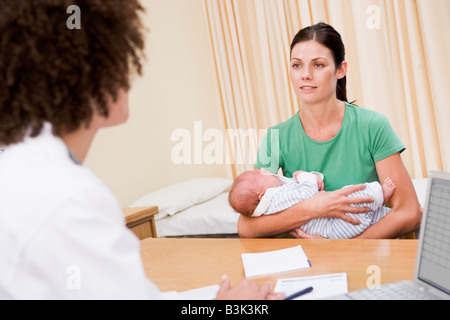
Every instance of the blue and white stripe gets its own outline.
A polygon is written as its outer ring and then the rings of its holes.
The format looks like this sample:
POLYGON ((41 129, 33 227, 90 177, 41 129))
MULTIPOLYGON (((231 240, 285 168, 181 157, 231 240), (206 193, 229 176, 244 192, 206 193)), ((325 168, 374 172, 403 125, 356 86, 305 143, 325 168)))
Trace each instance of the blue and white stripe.
POLYGON ((282 182, 282 186, 278 187, 276 193, 272 196, 269 207, 266 210, 264 214, 271 214, 279 212, 289 208, 299 202, 310 198, 316 194, 318 190, 317 182, 313 183, 309 181, 306 181, 299 184, 295 179, 291 178, 280 177, 280 181, 282 182))
MULTIPOLYGON (((362 222, 358 225, 354 225, 343 220, 335 218, 323 218, 313 219, 301 227, 303 231, 309 234, 318 235, 330 239, 347 239, 352 238, 362 233, 369 227, 383 218, 390 210, 382 205, 383 201, 381 187, 378 182, 367 184, 367 189, 350 194, 351 197, 374 197, 376 201, 369 204, 355 204, 351 206, 360 207, 367 206, 371 209, 370 213, 356 214, 347 213, 348 216, 362 222)), ((299 184, 293 179, 284 178, 282 181, 283 185, 277 189, 277 192, 273 194, 270 204, 264 214, 271 214, 285 210, 299 202, 310 198, 315 195, 318 191, 317 183, 303 183, 299 184)))

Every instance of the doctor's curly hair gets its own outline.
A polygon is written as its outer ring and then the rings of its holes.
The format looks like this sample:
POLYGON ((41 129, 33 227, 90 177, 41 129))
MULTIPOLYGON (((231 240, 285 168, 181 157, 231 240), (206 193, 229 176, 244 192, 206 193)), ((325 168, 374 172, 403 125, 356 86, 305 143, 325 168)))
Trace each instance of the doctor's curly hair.
POLYGON ((101 116, 108 117, 107 98, 109 94, 115 101, 120 88, 130 89, 129 76, 136 73, 141 75, 144 44, 143 26, 139 15, 145 11, 137 0, 0 0, 0 145, 8 145, 22 141, 25 135, 37 136, 41 132, 44 122, 51 122, 56 135, 72 132, 84 125, 88 127, 92 118, 94 107, 101 116), (72 4, 79 7, 81 22, 80 29, 68 27, 68 22, 75 12, 68 9, 72 4))

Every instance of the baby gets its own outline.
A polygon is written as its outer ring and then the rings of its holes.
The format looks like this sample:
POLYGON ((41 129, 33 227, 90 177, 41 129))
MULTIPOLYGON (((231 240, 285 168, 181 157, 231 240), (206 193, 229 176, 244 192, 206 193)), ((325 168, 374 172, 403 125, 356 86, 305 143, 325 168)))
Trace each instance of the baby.
MULTIPOLYGON (((292 179, 269 173, 263 169, 256 171, 246 171, 235 179, 229 194, 229 201, 234 210, 248 217, 257 217, 263 215, 273 214, 284 210, 303 200, 309 199, 324 188, 323 174, 315 172, 310 173, 302 171, 295 172, 292 179)), ((306 233, 317 235, 330 239, 345 239, 352 238, 360 234, 369 227, 383 218, 390 210, 383 205, 389 201, 395 190, 395 185, 390 178, 386 178, 382 185, 377 182, 367 183, 366 189, 348 195, 358 197, 372 197, 376 200, 372 203, 355 205, 353 206, 368 206, 372 211, 360 214, 353 214, 347 213, 347 215, 362 222, 358 225, 354 225, 337 218, 323 218, 313 219, 301 227, 306 233)))

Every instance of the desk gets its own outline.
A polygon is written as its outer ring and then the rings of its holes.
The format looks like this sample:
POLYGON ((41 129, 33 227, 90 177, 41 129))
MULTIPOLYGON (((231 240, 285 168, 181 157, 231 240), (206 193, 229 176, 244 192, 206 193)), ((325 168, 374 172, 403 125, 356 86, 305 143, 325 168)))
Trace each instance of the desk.
POLYGON ((156 205, 151 207, 140 207, 124 208, 123 213, 125 217, 127 227, 135 233, 137 237, 141 240, 150 237, 156 238, 157 236, 156 228, 154 219, 154 215, 158 213, 158 208, 156 205))
POLYGON ((277 279, 281 278, 298 277, 347 272, 349 291, 366 288, 368 279, 371 274, 367 273, 368 267, 374 265, 381 269, 381 284, 413 278, 415 259, 418 241, 414 240, 311 240, 285 239, 168 239, 164 238, 156 239, 149 238, 141 241, 141 254, 146 274, 162 291, 183 291, 220 283, 223 274, 229 274, 233 285, 245 277, 240 253, 254 253, 272 251, 296 246, 300 244, 312 264, 311 268, 251 278, 261 284, 271 280, 274 288, 277 279))

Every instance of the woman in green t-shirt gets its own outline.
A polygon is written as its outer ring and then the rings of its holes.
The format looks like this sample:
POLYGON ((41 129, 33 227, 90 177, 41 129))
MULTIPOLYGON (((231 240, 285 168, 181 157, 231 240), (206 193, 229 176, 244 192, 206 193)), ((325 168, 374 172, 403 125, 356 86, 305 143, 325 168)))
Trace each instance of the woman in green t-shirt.
POLYGON ((368 208, 352 208, 351 204, 373 202, 370 198, 346 197, 351 193, 365 188, 363 183, 383 180, 389 176, 398 187, 391 200, 392 210, 387 216, 361 234, 359 238, 393 238, 418 229, 420 222, 420 206, 410 177, 399 154, 406 149, 393 130, 387 118, 376 112, 357 107, 347 102, 346 81, 347 63, 345 59, 345 48, 340 35, 335 29, 323 22, 301 30, 295 37, 291 46, 291 59, 290 76, 296 95, 300 99, 302 108, 290 119, 269 129, 267 134, 261 145, 255 167, 264 169, 276 174, 281 167, 284 176, 291 177, 293 172, 298 170, 323 172, 325 179, 325 191, 278 214, 251 219, 241 215, 238 224, 238 231, 241 237, 262 237, 273 236, 287 232, 296 237, 309 238, 314 237, 304 233, 299 227, 314 218, 339 218, 355 224, 359 222, 348 217, 345 213, 360 213, 367 212, 368 208), (354 186, 340 190, 344 185, 356 185, 354 186))

